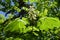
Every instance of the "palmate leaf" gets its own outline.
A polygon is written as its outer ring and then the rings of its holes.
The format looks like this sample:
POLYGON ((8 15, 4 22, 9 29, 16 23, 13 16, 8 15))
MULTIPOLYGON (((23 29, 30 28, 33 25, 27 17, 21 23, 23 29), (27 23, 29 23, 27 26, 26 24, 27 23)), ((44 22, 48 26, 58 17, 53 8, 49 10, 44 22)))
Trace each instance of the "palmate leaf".
POLYGON ((48 29, 53 29, 55 27, 59 28, 60 27, 60 23, 59 19, 50 17, 43 17, 45 18, 41 18, 38 23, 39 24, 37 24, 40 29, 40 30, 44 30, 48 31, 48 29))
POLYGON ((20 33, 24 32, 25 28, 26 28, 25 23, 24 21, 19 19, 18 17, 17 19, 9 23, 4 29, 5 33, 6 31, 15 32, 19 32, 20 33))

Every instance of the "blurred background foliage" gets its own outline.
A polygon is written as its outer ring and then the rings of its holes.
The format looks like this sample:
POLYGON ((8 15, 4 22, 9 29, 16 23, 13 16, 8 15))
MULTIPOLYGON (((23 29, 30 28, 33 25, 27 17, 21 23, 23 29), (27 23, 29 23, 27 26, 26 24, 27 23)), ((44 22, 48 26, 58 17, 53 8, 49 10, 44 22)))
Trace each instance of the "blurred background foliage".
POLYGON ((4 14, 6 15, 2 15, 1 12, 0 13, 0 40, 60 40, 60 0, 0 0, 0 10, 1 11, 6 13, 4 14))

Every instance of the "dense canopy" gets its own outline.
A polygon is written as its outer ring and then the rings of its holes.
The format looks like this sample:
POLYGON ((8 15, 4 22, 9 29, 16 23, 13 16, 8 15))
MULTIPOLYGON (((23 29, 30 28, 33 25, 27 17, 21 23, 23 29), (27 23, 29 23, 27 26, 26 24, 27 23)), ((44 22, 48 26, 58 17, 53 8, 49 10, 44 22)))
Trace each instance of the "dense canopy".
POLYGON ((1 11, 0 13, 0 40, 60 40, 60 0, 0 0, 0 11, 1 11), (2 12, 4 13, 2 15, 2 12))

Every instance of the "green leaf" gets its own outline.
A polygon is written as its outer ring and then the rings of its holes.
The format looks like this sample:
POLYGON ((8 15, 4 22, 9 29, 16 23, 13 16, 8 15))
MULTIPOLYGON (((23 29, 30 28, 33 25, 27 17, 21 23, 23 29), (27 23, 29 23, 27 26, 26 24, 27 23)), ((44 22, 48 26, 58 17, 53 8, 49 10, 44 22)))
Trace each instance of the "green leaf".
POLYGON ((6 0, 7 3, 10 3, 10 0, 6 0))
POLYGON ((0 15, 0 24, 4 22, 5 20, 5 16, 1 14, 0 15))
POLYGON ((44 17, 42 18, 38 21, 42 23, 37 24, 41 31, 42 30, 46 30, 47 31, 49 29, 53 29, 55 27, 59 28, 60 27, 60 23, 59 19, 50 17, 44 17), (40 25, 39 26, 39 24, 40 24, 40 25))
POLYGON ((28 18, 22 17, 22 19, 25 23, 25 25, 29 24, 28 18))
POLYGON ((33 32, 33 33, 35 36, 39 36, 37 33, 33 32))
MULTIPOLYGON (((31 3, 39 1, 37 0, 29 0, 31 3)), ((24 2, 28 2, 28 0, 24 0, 24 2)))
POLYGON ((14 6, 14 10, 16 10, 18 12, 22 11, 16 6, 14 6))
POLYGON ((18 17, 17 19, 16 19, 8 24, 4 29, 4 31, 16 32, 22 33, 23 31, 24 33, 25 27, 26 29, 25 22, 24 21, 19 19, 18 17))
POLYGON ((44 11, 41 12, 40 16, 45 17, 47 15, 48 11, 49 10, 45 8, 44 11))

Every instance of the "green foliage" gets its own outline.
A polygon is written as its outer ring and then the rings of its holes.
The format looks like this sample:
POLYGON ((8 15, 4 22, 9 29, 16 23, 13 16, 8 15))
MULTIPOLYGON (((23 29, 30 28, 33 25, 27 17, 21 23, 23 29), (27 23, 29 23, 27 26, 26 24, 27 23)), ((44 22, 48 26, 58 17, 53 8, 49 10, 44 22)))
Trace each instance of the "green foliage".
POLYGON ((20 33, 24 32, 25 28, 26 28, 25 23, 23 20, 17 19, 13 21, 8 24, 4 29, 4 31, 8 31, 15 32, 13 31, 17 32, 21 32, 20 33))
POLYGON ((59 19, 50 17, 42 17, 44 18, 40 18, 37 25, 41 30, 45 30, 48 31, 48 29, 53 29, 55 27, 59 28, 60 27, 60 23, 59 19))
POLYGON ((24 40, 20 38, 15 38, 11 37, 9 38, 4 39, 7 40, 24 40))
MULTIPOLYGON (((36 0, 29 0, 31 3, 36 2, 38 1, 36 0)), ((23 0, 26 2, 28 2, 28 0, 23 0)))
POLYGON ((22 11, 18 8, 19 7, 14 6, 14 10, 16 10, 18 12, 22 11))
POLYGON ((10 0, 6 0, 7 3, 10 3, 10 0))
POLYGON ((7 11, 12 10, 10 14, 9 13, 7 19, 4 17, 6 16, 0 15, 0 39, 3 40, 60 40, 60 14, 59 16, 60 12, 60 8, 59 3, 57 0, 23 0, 23 3, 19 3, 19 0, 18 1, 16 0, 12 0, 12 2, 15 4, 13 6, 11 5, 11 0, 5 0, 5 2, 2 2, 2 0, 0 0, 0 6, 4 6, 5 8, 0 7, 1 12, 2 11, 9 12, 7 11), (18 12, 19 15, 23 9, 24 10, 27 12, 26 15, 23 14, 25 13, 23 10, 22 14, 24 15, 20 15, 19 17, 17 17, 18 15, 14 13, 17 12, 18 12), (28 4, 28 2, 30 2, 30 6, 28 8, 27 5, 24 4, 28 4), (23 17, 20 19, 21 16, 23 16, 25 17, 23 17), (21 10, 20 8, 21 6, 21 10))
POLYGON ((1 14, 0 15, 0 24, 4 22, 5 21, 5 17, 1 14))

